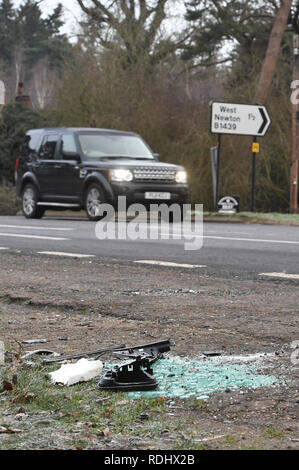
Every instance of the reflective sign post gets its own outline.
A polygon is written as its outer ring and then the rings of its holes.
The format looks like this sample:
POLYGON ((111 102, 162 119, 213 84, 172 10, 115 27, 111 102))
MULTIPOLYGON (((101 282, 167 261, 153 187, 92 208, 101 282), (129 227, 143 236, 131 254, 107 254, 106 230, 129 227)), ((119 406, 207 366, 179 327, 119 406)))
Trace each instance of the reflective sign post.
POLYGON ((257 138, 255 137, 253 137, 252 152, 252 173, 251 192, 251 209, 250 207, 251 212, 254 212, 255 194, 255 189, 256 169, 256 154, 258 150, 257 138))
MULTIPOLYGON (((292 158, 291 167, 290 190, 290 212, 296 214, 298 209, 298 165, 299 143, 299 126, 298 105, 296 101, 292 105, 292 158)), ((299 78, 299 35, 293 35, 293 78, 295 84, 299 78)))

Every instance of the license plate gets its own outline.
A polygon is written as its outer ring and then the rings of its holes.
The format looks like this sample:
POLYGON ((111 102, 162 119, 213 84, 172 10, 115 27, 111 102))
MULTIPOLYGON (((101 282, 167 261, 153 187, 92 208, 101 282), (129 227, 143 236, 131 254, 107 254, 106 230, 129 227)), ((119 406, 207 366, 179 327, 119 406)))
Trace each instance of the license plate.
POLYGON ((168 200, 171 198, 171 194, 168 192, 146 192, 145 195, 145 199, 149 199, 164 200, 168 200))

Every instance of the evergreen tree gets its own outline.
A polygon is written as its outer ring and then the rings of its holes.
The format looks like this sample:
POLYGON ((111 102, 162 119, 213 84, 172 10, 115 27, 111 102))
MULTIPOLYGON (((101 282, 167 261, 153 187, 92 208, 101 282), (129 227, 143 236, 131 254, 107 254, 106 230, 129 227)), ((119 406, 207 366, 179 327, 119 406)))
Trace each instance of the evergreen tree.
POLYGON ((44 121, 40 114, 19 104, 15 103, 7 105, 3 114, 3 119, 0 128, 0 181, 5 180, 13 182, 14 174, 14 169, 16 158, 18 157, 20 146, 23 141, 26 131, 32 128, 40 127, 44 125, 44 121))
POLYGON ((2 67, 8 65, 12 59, 12 54, 13 50, 11 46, 14 40, 15 32, 16 34, 15 27, 16 23, 15 10, 11 1, 12 0, 3 0, 0 4, 0 59, 2 63, 2 67))
POLYGON ((2 0, 0 3, 0 58, 1 74, 0 79, 5 81, 9 101, 14 99, 19 81, 24 82, 26 91, 33 95, 33 101, 36 94, 35 85, 35 80, 37 71, 40 67, 40 62, 50 70, 55 69, 57 73, 63 66, 65 57, 71 54, 72 48, 66 36, 60 33, 60 29, 63 24, 62 19, 62 5, 60 4, 47 16, 44 18, 38 0, 27 0, 20 7, 15 8, 10 0, 2 0))
MULTIPOLYGON (((240 61, 243 67, 245 60, 252 65, 257 57, 263 60, 273 24, 281 5, 281 0, 266 0, 261 4, 253 0, 188 0, 186 4, 186 13, 185 17, 190 31, 190 40, 186 45, 183 55, 184 59, 193 61, 193 65, 208 65, 216 63, 240 61)), ((299 1, 295 0, 289 15, 287 31, 298 31, 299 11, 299 1)), ((246 66, 246 72, 250 70, 250 66, 246 66)))

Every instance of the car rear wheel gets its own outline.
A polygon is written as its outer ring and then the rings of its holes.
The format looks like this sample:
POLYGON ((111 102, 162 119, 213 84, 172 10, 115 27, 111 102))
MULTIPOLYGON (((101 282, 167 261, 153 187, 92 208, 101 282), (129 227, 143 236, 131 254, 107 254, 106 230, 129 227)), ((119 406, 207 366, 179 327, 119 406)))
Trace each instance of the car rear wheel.
POLYGON ((38 219, 42 217, 44 213, 44 209, 38 206, 38 202, 37 193, 35 186, 31 184, 26 184, 22 192, 22 209, 23 215, 27 218, 34 218, 38 219))
POLYGON ((99 184, 93 183, 88 188, 85 195, 85 208, 88 218, 93 221, 97 221, 101 219, 105 216, 105 213, 102 214, 101 209, 101 205, 105 203, 105 197, 104 192, 99 184))

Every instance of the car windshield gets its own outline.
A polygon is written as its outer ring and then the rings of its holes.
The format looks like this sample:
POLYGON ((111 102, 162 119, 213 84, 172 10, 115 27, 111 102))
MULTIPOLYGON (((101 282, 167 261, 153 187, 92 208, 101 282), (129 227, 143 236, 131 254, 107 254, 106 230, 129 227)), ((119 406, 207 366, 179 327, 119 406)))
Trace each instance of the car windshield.
POLYGON ((80 134, 79 137, 80 144, 86 160, 96 160, 108 158, 114 158, 143 159, 154 159, 153 154, 142 140, 142 139, 135 135, 113 134, 80 134))

